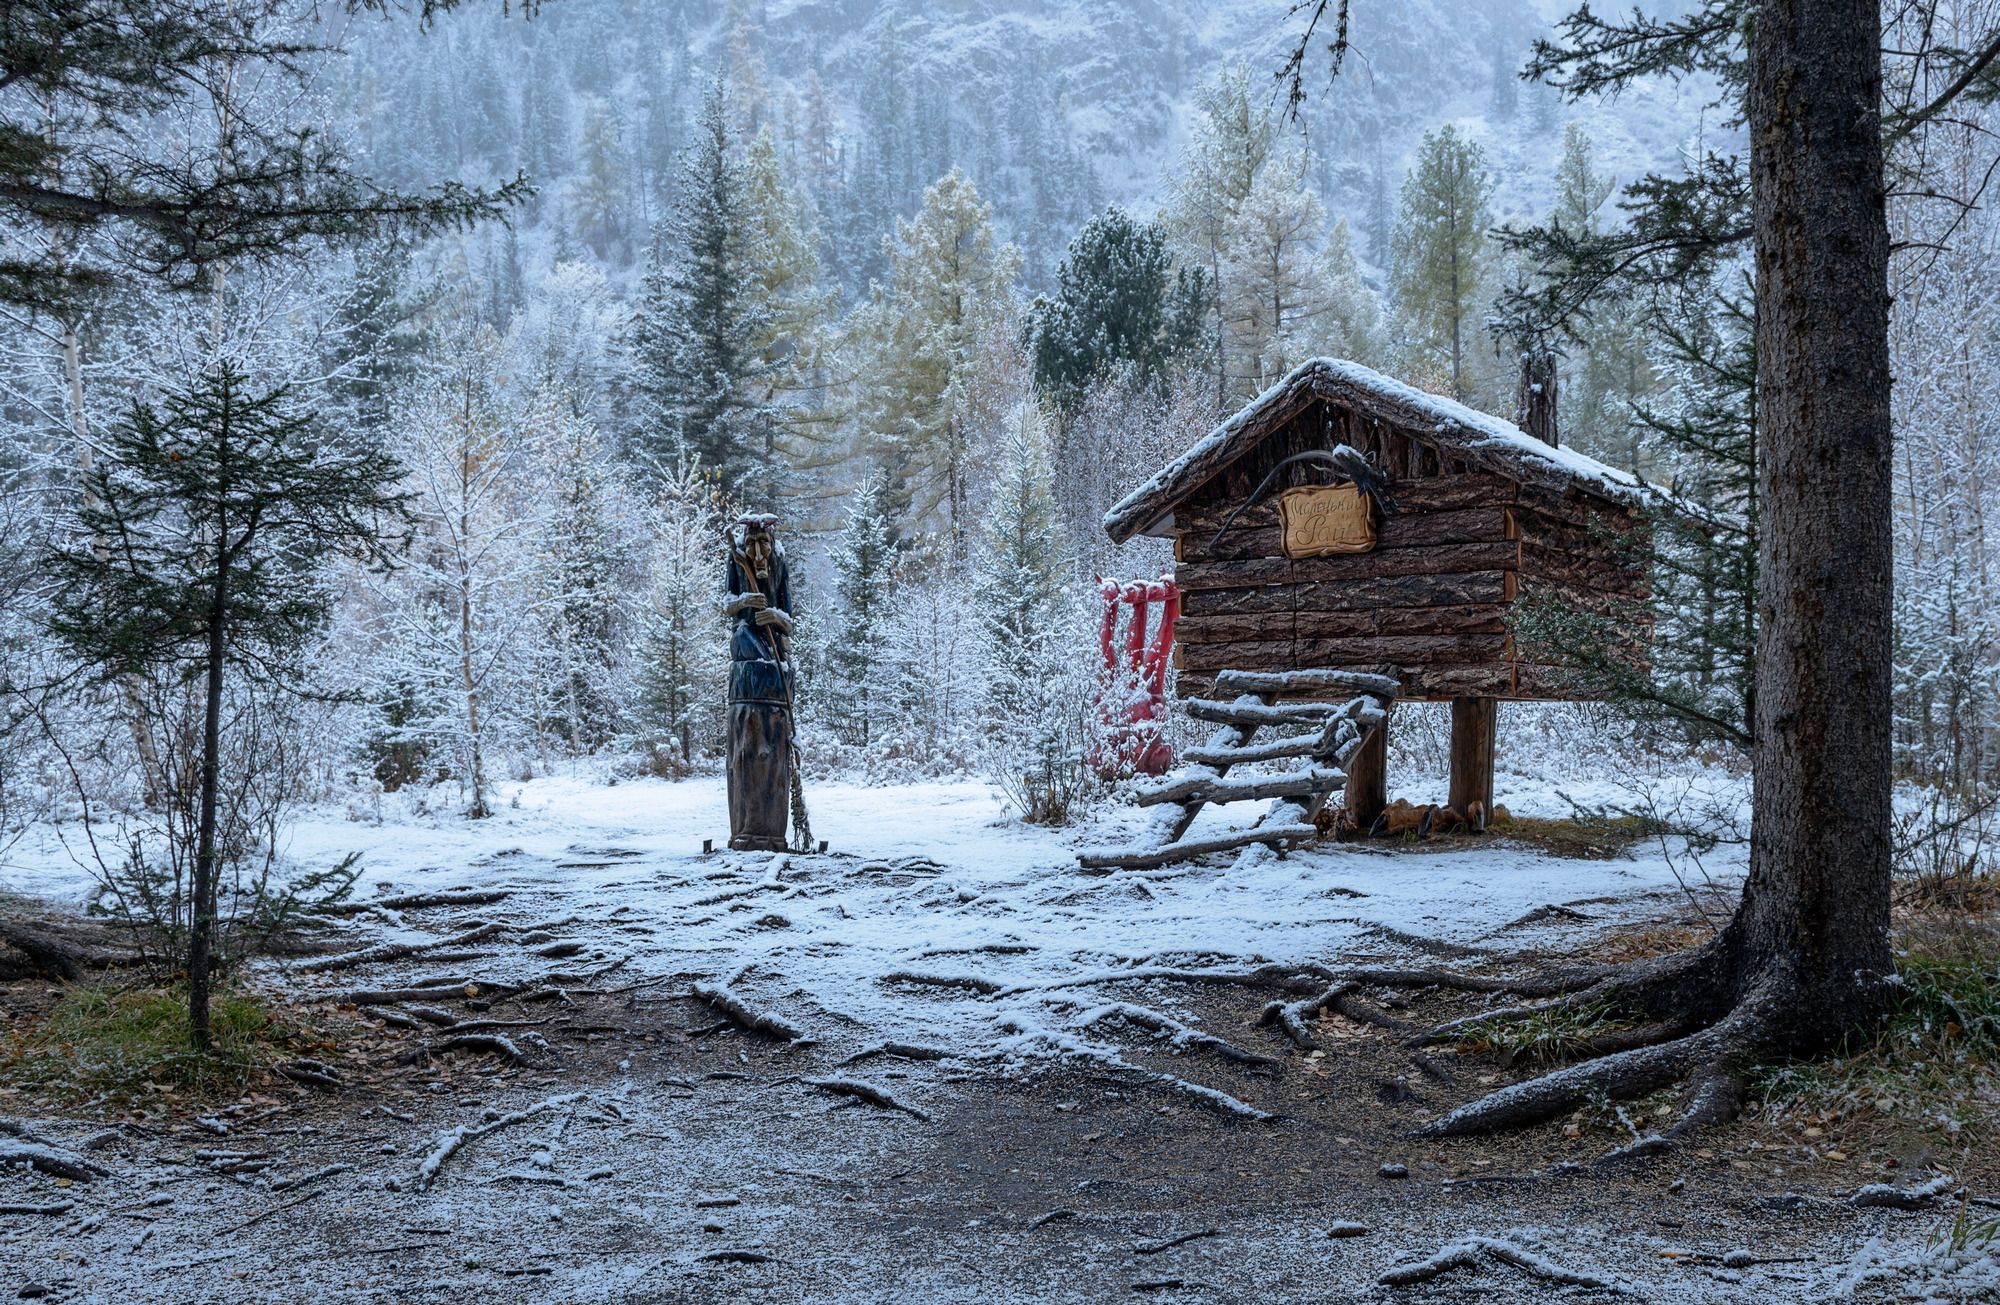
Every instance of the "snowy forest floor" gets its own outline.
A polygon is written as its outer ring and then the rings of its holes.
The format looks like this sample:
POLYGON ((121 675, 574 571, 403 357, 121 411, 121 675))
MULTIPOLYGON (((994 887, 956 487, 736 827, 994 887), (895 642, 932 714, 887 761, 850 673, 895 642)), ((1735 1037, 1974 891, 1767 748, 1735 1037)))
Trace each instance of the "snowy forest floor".
MULTIPOLYGON (((1411 1143, 1411 1127, 1533 1067, 1445 1049, 1418 1060, 1397 1034, 1331 1014, 1312 1025, 1320 1051, 1302 1052, 1257 1018, 1272 993, 1222 980, 1263 963, 1442 963, 1497 971, 1552 958, 1617 957, 1686 944, 1729 899, 1741 861, 1711 861, 1705 885, 1643 843, 1612 859, 1559 858, 1503 838, 1321 848, 1234 872, 1224 863, 1095 876, 1074 867, 1076 845, 1115 840, 1127 812, 1066 832, 999 823, 1000 805, 982 785, 815 786, 810 793, 825 856, 700 854, 727 831, 718 781, 601 785, 551 779, 510 786, 494 820, 309 818, 294 835, 301 860, 363 851, 363 902, 442 893, 462 900, 364 911, 305 958, 257 962, 251 981, 325 1030, 318 1085, 280 1078, 232 1100, 87 1100, 4 1086, 0 1113, 61 1156, 105 1171, 86 1181, 0 1168, 0 1294, 42 1288, 48 1300, 529 1301, 1541 1300, 1967 1299, 2000 1283, 1991 1249, 1950 1250, 1951 1211, 1857 1207, 1850 1198, 1869 1183, 1915 1188, 1948 1163, 1955 1183, 1988 1197, 2000 1182, 1994 1142, 1950 1144, 1912 1118, 1820 1120, 1757 1112, 1692 1149, 1636 1164, 1597 1165, 1658 1102, 1499 1139, 1411 1143), (810 1042, 724 1024, 693 986, 716 987, 810 1042), (1240 1063, 1202 1034, 1274 1063, 1240 1063), (1409 1286, 1380 1280, 1430 1260, 1409 1286)), ((52 838, 16 846, 0 888, 71 906, 89 883, 52 838)), ((1478 1010, 1484 999, 1424 992, 1389 1013, 1415 1024, 1478 1010)), ((45 982, 0 986, 9 1027, 22 1027, 56 1000, 45 982)))

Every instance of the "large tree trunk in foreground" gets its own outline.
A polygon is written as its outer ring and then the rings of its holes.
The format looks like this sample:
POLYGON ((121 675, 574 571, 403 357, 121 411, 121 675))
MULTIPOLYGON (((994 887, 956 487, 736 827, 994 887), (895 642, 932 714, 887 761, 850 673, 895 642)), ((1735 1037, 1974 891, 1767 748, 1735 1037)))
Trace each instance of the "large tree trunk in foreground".
MULTIPOLYGON (((1748 102, 1756 257, 1761 521, 1754 814, 1750 872, 1736 916, 1714 941, 1690 951, 1626 965, 1590 965, 1503 979, 1422 971, 1357 973, 1335 985, 1440 986, 1545 998, 1586 1018, 1607 1009, 1639 1022, 1611 1042, 1585 1039, 1585 1061, 1497 1091, 1424 1126, 1423 1136, 1475 1133, 1554 1119, 1601 1097, 1632 1098, 1684 1080, 1689 1089, 1667 1141, 1734 1113, 1750 1066, 1765 1059, 1824 1051, 1877 1013, 1891 975, 1889 677, 1891 582, 1887 239, 1879 111, 1881 68, 1875 0, 1760 0, 1752 39, 1748 102)), ((1539 1017, 1549 1005, 1490 1010, 1433 1029, 1423 1041, 1455 1041, 1470 1023, 1539 1017)))
POLYGON ((1762 433, 1758 474, 1762 514, 1754 814, 1749 883, 1725 940, 1741 964, 1781 975, 1796 999, 1787 1014, 1797 1051, 1822 1048, 1874 1012, 1889 970, 1890 824, 1891 439, 1886 226, 1880 120, 1879 10, 1873 0, 1764 0, 1757 12, 1748 103, 1756 258, 1758 375, 1762 433))

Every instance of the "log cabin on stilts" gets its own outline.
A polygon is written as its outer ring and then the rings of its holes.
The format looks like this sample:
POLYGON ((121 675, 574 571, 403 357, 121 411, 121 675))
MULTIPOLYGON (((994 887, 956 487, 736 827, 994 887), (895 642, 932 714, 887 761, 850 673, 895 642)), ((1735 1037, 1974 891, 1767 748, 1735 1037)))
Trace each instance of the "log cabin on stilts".
MULTIPOLYGON (((1501 701, 1562 701, 1577 698, 1554 655, 1519 643, 1510 616, 1527 600, 1550 599, 1605 614, 1629 612, 1646 597, 1642 550, 1615 546, 1643 525, 1649 488, 1636 478, 1556 443, 1549 387, 1524 378, 1524 420, 1547 438, 1350 362, 1323 358, 1305 362, 1119 502, 1103 523, 1113 542, 1144 535, 1173 539, 1182 606, 1175 633, 1179 696, 1188 715, 1225 727, 1215 738, 1182 757, 1191 770, 1155 787, 1183 809, 1160 829, 1169 844, 1185 832, 1200 804, 1273 788, 1223 777, 1233 763, 1305 756, 1343 785, 1348 818, 1363 831, 1376 824, 1387 800, 1386 731, 1394 698, 1451 702, 1451 809, 1492 811, 1496 705, 1501 701), (1256 727, 1288 724, 1324 727, 1323 748, 1252 742, 1256 727), (1346 744, 1334 751, 1335 720, 1299 711, 1302 699, 1349 696, 1346 744)), ((1300 828, 1328 797, 1301 774, 1287 791, 1292 807, 1272 810, 1263 825, 1300 828)), ((1632 630, 1632 656, 1642 662, 1649 629, 1632 630)), ((1282 849, 1290 835, 1260 840, 1282 849)), ((1105 864, 1147 864, 1128 855, 1105 864)))

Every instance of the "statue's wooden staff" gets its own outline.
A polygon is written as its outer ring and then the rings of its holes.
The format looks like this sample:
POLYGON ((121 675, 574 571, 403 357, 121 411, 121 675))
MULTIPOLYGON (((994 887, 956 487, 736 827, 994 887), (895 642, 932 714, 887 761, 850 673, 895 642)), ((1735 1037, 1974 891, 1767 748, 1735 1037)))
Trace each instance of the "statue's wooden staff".
MULTIPOLYGON (((785 708, 792 721, 792 737, 788 744, 791 753, 790 780, 790 797, 794 835, 801 851, 812 851, 815 847, 804 797, 801 773, 802 759, 796 743, 797 724, 792 679, 785 675, 782 668, 789 661, 790 635, 776 624, 761 627, 769 631, 772 646, 781 667, 780 678, 785 687, 785 708)), ((745 551, 736 551, 736 561, 742 568, 752 591, 765 600, 765 610, 778 610, 771 605, 772 595, 766 594, 755 565, 745 551)), ((753 625, 761 625, 752 616, 753 625)))

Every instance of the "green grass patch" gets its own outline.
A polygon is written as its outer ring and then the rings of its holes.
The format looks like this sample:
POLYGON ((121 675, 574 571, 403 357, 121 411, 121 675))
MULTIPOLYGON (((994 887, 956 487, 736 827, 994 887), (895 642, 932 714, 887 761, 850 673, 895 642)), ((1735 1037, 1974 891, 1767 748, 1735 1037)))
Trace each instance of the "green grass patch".
POLYGON ((1464 1051, 1499 1055, 1506 1064, 1548 1065, 1570 1059, 1593 1038, 1629 1026, 1613 1017, 1606 1007, 1595 1004, 1577 1007, 1560 1006, 1513 1018, 1475 1022, 1462 1030, 1457 1046, 1464 1051))
POLYGON ((1603 814, 1585 813, 1574 817, 1559 819, 1512 816, 1493 825, 1492 832, 1508 839, 1535 847, 1552 855, 1573 859, 1610 860, 1623 857, 1634 844, 1658 833, 1657 823, 1636 814, 1603 814))
POLYGON ((1869 1036, 1851 1043, 1841 1056, 1829 1060, 1767 1067, 1760 1076, 1760 1091, 1772 1113, 1788 1113, 1803 1106, 1823 1115, 1870 1115, 1920 1123, 1926 1130, 1969 1140, 2000 1124, 2000 939, 1987 929, 1959 929, 1914 931, 1898 960, 1898 979, 1883 1018, 1869 1036))
POLYGON ((192 1045, 185 990, 138 986, 75 985, 64 990, 51 1009, 9 1033, 0 1060, 0 1079, 60 1096, 125 1097, 156 1093, 163 1088, 200 1097, 237 1093, 260 1080, 271 1065, 326 1046, 325 1035, 242 988, 224 988, 211 995, 212 1049, 203 1056, 192 1045))

